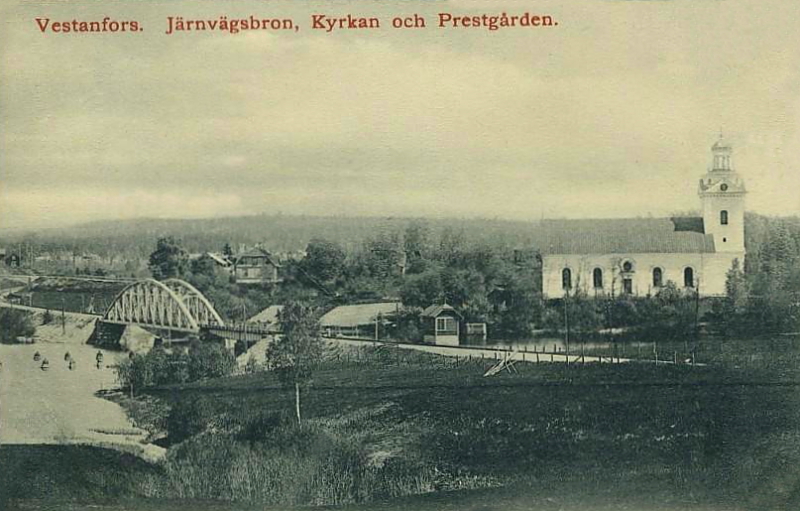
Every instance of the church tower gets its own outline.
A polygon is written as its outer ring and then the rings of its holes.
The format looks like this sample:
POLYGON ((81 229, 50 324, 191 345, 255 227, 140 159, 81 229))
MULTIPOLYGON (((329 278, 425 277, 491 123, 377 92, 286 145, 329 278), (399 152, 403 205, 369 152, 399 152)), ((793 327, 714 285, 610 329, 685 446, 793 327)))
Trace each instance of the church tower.
POLYGON ((744 197, 746 193, 743 181, 734 170, 731 159, 732 149, 730 145, 726 143, 721 134, 719 139, 712 147, 712 163, 704 177, 700 180, 698 192, 702 205, 705 233, 713 235, 716 253, 739 253, 744 254, 744 197))

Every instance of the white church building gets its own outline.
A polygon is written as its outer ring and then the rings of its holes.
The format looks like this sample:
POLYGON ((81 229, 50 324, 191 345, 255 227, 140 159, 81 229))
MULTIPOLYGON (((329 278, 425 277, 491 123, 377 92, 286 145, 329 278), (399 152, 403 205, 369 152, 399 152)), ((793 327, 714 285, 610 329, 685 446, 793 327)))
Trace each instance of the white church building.
POLYGON ((544 220, 537 235, 542 262, 542 291, 545 297, 556 298, 580 289, 589 296, 629 294, 643 296, 654 294, 670 280, 680 288, 693 288, 702 296, 725 296, 726 274, 735 259, 744 262, 744 207, 745 185, 732 166, 730 146, 721 137, 712 147, 713 162, 699 183, 698 192, 702 206, 702 217, 556 220, 544 220))

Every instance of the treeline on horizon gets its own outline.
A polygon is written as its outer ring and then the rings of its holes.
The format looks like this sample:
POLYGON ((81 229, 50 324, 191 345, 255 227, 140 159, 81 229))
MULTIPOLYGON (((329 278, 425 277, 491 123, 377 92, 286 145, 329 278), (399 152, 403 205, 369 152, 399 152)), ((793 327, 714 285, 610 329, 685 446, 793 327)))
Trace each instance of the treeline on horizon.
POLYGON ((323 238, 341 245, 348 250, 354 250, 364 239, 407 227, 413 223, 421 223, 437 232, 447 229, 463 230, 470 238, 497 245, 522 247, 530 244, 533 222, 493 219, 433 219, 406 217, 365 217, 270 215, 262 215, 200 219, 142 219, 93 222, 65 228, 42 229, 20 232, 0 234, 0 245, 10 249, 32 246, 34 252, 72 251, 95 254, 105 257, 122 254, 128 257, 147 258, 158 238, 174 237, 187 252, 221 252, 227 243, 235 250, 241 245, 252 246, 259 243, 266 249, 276 253, 290 253, 303 250, 312 239, 323 238))
MULTIPOLYGON (((537 222, 499 219, 478 219, 403 217, 362 217, 261 214, 248 216, 199 219, 144 219, 97 221, 70 227, 0 232, 0 246, 9 252, 19 250, 36 255, 44 253, 73 252, 77 254, 95 254, 103 257, 120 256, 133 259, 144 259, 152 252, 154 244, 159 238, 174 237, 187 252, 220 252, 227 243, 235 250, 241 245, 250 246, 260 243, 265 249, 278 253, 290 253, 304 250, 311 239, 322 238, 339 244, 348 251, 354 251, 365 239, 405 228, 412 224, 423 224, 436 236, 445 230, 462 231, 466 238, 473 242, 514 249, 535 249, 535 231, 537 222)), ((778 224, 785 225, 793 237, 800 242, 800 216, 777 217, 748 212, 745 217, 745 242, 749 254, 757 253, 767 236, 769 227, 778 224)), ((685 216, 692 213, 682 213, 675 216, 685 216)))

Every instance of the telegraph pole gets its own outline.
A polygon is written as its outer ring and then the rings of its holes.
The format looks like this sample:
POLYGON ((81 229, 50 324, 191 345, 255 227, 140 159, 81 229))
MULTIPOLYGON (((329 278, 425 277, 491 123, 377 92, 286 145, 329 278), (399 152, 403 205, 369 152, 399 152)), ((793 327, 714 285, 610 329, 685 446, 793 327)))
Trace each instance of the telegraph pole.
POLYGON ((569 367, 569 352, 570 332, 570 328, 568 306, 568 302, 569 292, 567 289, 564 296, 564 310, 565 332, 565 343, 566 363, 569 367))

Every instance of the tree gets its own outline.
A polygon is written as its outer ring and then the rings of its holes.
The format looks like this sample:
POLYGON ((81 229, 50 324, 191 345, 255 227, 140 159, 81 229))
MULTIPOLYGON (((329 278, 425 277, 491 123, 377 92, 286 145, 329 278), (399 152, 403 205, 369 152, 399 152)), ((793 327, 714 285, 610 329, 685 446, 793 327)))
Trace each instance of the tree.
POLYGON ((728 313, 737 314, 741 313, 745 308, 747 303, 748 293, 747 283, 738 258, 733 260, 731 267, 726 274, 726 309, 728 313))
POLYGON ((306 255, 301 264, 301 269, 313 277, 323 282, 333 280, 337 278, 342 274, 346 257, 345 251, 339 244, 322 239, 317 238, 310 241, 307 246, 306 251, 306 255))
POLYGON ((174 238, 170 236, 158 239, 156 250, 150 254, 149 259, 148 266, 154 278, 160 280, 182 276, 186 271, 188 264, 188 255, 174 238))
POLYGON ((406 278, 400 291, 401 300, 405 306, 414 306, 424 308, 432 304, 441 302, 444 296, 439 268, 432 268, 422 273, 411 275, 406 278))
POLYGON ((388 278, 398 274, 404 251, 398 233, 394 232, 382 232, 373 238, 366 240, 364 248, 364 262, 371 276, 379 278, 385 281, 388 278))
POLYGON ((228 258, 229 258, 233 256, 233 252, 232 248, 230 244, 226 242, 223 248, 223 255, 228 258))
POLYGON ((198 342, 192 344, 189 351, 188 358, 188 373, 189 379, 193 381, 208 378, 216 378, 230 375, 233 371, 236 365, 236 360, 232 353, 221 344, 210 342, 198 342))
POLYGON ((216 276, 217 270, 217 263, 208 254, 204 254, 196 259, 192 260, 190 266, 192 274, 196 276, 204 276, 212 278, 216 276))
POLYGON ((313 309, 299 302, 292 302, 286 304, 277 316, 282 334, 267 347, 266 358, 268 366, 276 372, 282 384, 288 388, 294 388, 295 394, 295 410, 298 423, 301 423, 300 388, 310 385, 314 368, 322 358, 324 350, 324 342, 321 336, 317 315, 313 309))
POLYGON ((0 311, 0 342, 5 343, 11 343, 16 342, 17 337, 30 337, 36 332, 32 322, 31 315, 27 312, 21 310, 8 308, 2 308, 0 311))
POLYGON ((432 251, 430 245, 430 232, 427 225, 419 221, 415 221, 408 225, 404 233, 403 242, 406 259, 406 273, 421 273, 425 268, 425 260, 429 258, 432 251))
POLYGON ((489 296, 494 308, 493 321, 492 327, 495 335, 501 338, 525 338, 531 335, 535 323, 540 321, 542 312, 542 300, 540 292, 539 278, 532 272, 518 271, 509 271, 505 277, 497 282, 494 289, 489 296))

